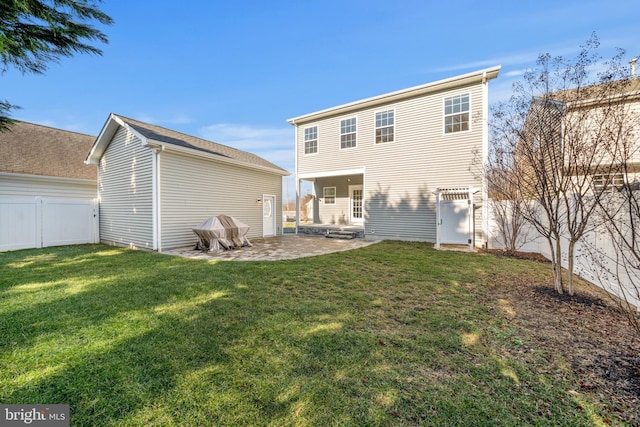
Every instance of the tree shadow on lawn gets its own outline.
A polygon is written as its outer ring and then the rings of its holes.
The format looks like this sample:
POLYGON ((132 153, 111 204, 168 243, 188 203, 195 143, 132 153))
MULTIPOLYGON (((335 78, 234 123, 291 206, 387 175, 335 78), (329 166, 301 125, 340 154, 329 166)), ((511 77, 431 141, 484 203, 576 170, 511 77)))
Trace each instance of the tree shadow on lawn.
MULTIPOLYGON (((463 338, 485 328, 465 320, 474 297, 462 283, 438 295, 428 290, 444 288, 444 270, 439 272, 436 285, 416 276, 416 271, 428 276, 428 257, 416 254, 414 245, 389 244, 383 251, 395 250, 402 264, 381 259, 388 282, 376 276, 365 280, 354 266, 364 266, 380 248, 326 256, 319 265, 307 260, 216 264, 98 246, 97 253, 72 251, 15 278, 0 290, 3 299, 15 298, 17 303, 0 311, 2 327, 0 358, 7 368, 0 384, 0 402, 70 403, 72 425, 224 424, 390 424, 398 420, 411 424, 432 422, 466 424, 485 418, 489 424, 510 418, 512 399, 522 388, 511 378, 528 376, 524 368, 510 367, 479 339, 465 343, 463 338), (38 279, 41 273, 56 280, 53 289, 38 279), (74 279, 89 281, 73 290, 74 279), (440 314, 437 305, 447 305, 440 314)), ((525 398, 517 404, 528 408, 532 423, 539 418, 536 398, 525 398)), ((535 396, 542 393, 533 381, 527 391, 535 396)), ((566 415, 569 420, 585 420, 579 411, 566 415)), ((552 411, 563 412, 564 406, 553 406, 552 411)))

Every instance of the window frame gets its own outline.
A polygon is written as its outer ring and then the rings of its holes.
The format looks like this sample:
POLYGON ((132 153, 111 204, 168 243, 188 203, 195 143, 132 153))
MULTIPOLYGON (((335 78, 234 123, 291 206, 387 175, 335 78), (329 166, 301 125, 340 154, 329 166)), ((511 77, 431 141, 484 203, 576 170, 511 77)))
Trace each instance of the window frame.
MULTIPOLYGON (((396 112, 395 108, 384 110, 374 111, 374 141, 375 145, 385 144, 392 143, 396 142, 396 112), (392 121, 394 122, 390 125, 378 126, 378 115, 383 113, 393 113, 392 121), (393 139, 386 141, 379 141, 378 130, 381 129, 387 129, 392 127, 391 138, 393 139)), ((388 115, 386 119, 388 121, 388 115)), ((379 137, 382 138, 382 136, 379 137)))
POLYGON ((336 186, 333 186, 329 187, 323 187, 323 205, 336 205, 337 193, 336 186), (327 195, 327 190, 331 190, 332 189, 333 190, 333 194, 331 195, 327 195), (333 202, 331 203, 327 202, 327 198, 332 198, 333 202))
POLYGON ((353 116, 345 119, 340 119, 340 150, 347 149, 352 149, 357 147, 357 116, 353 116), (353 145, 345 147, 343 140, 343 136, 349 136, 353 134, 353 142, 352 140, 353 145), (343 127, 347 126, 355 128, 353 131, 347 133, 343 133, 343 127), (347 125, 343 125, 343 122, 349 121, 353 119, 353 124, 347 125))
POLYGON ((596 194, 600 194, 610 192, 615 192, 619 191, 621 187, 625 186, 625 173, 600 173, 598 174, 592 174, 592 180, 593 190, 596 194), (595 181, 602 180, 602 182, 598 183, 595 181))
POLYGON ((317 124, 312 126, 310 126, 303 128, 303 151, 305 156, 318 154, 319 148, 318 143, 319 139, 318 134, 319 133, 317 124), (315 129, 315 139, 313 139, 307 140, 307 130, 313 129, 314 127, 315 129), (311 152, 307 152, 307 144, 308 142, 312 142, 315 141, 315 151, 311 152))
MULTIPOLYGON (((472 98, 470 92, 465 92, 443 97, 443 134, 446 135, 468 132, 472 130, 471 121, 471 108, 472 98), (467 98, 467 110, 463 110, 456 112, 447 113, 447 100, 451 100, 452 104, 452 108, 454 108, 453 100, 457 98, 462 98, 466 96, 467 98), (456 126, 456 123, 447 124, 447 118, 463 116, 465 113, 467 116, 467 129, 464 129, 447 131, 448 127, 452 127, 456 126)), ((457 125, 461 127, 465 121, 460 121, 457 125)), ((461 99, 460 100, 460 105, 464 105, 461 99)))

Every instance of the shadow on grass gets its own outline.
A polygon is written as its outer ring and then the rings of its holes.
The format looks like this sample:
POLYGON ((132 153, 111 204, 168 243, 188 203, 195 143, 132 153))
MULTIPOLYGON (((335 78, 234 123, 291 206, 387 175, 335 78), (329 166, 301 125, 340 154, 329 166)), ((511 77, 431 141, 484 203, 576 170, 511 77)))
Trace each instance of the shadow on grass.
POLYGON ((48 251, 23 251, 3 258, 0 271, 6 279, 0 287, 0 363, 7 368, 0 372, 0 401, 7 403, 70 403, 73 425, 151 425, 155 424, 214 425, 296 424, 301 425, 350 425, 427 424, 492 425, 498 422, 533 424, 553 413, 579 426, 587 419, 566 400, 561 389, 545 395, 553 377, 538 386, 534 373, 503 359, 486 332, 497 322, 488 308, 475 303, 478 274, 491 274, 493 258, 437 252, 423 244, 385 243, 351 252, 283 262, 210 263, 100 246, 58 248, 48 251), (540 400, 550 401, 545 413, 539 412, 540 400))

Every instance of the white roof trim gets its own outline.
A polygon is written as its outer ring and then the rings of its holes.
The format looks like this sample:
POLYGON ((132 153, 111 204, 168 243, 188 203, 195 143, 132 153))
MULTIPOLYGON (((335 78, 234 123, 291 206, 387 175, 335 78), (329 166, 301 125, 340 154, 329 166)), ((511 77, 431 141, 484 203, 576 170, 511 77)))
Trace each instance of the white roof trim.
POLYGON ((330 116, 347 113, 364 108, 369 108, 396 101, 412 97, 426 94, 440 90, 458 87, 472 83, 484 83, 497 77, 501 67, 499 65, 493 67, 425 84, 353 102, 293 118, 286 120, 293 125, 298 125, 330 116))
POLYGON ((365 173, 365 167, 362 168, 350 169, 331 171, 327 171, 311 173, 302 174, 298 175, 298 179, 309 179, 329 177, 340 176, 352 175, 363 174, 365 173))

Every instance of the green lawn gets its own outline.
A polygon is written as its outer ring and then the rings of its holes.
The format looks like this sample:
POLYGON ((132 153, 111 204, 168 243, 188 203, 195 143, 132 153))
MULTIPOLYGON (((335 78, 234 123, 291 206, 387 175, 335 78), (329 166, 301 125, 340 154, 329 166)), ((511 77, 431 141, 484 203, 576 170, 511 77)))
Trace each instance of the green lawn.
POLYGON ((427 244, 384 242, 358 250, 312 258, 274 262, 208 262, 96 245, 53 248, 0 253, 0 403, 69 403, 72 425, 298 425, 302 426, 355 425, 515 425, 591 425, 600 418, 594 406, 571 395, 563 361, 541 348, 526 359, 512 359, 508 352, 528 338, 515 330, 489 293, 493 286, 508 286, 513 279, 550 280, 549 265, 497 258, 489 255, 435 251, 427 244))

